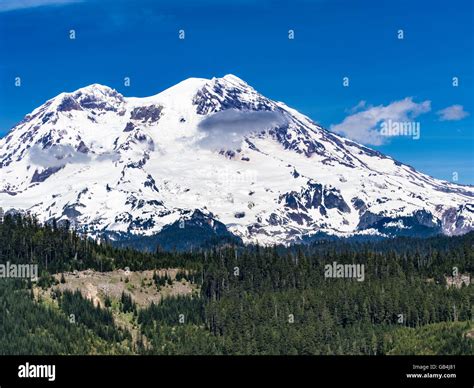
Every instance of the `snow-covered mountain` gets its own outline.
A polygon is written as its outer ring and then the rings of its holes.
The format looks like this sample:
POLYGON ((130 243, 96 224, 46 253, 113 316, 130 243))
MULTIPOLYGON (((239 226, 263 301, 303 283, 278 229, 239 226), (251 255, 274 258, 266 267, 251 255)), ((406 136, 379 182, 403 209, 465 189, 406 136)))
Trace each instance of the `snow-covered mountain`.
POLYGON ((258 242, 262 244, 288 243, 324 234, 341 236, 441 233, 450 235, 461 234, 474 229, 474 188, 437 180, 374 150, 323 129, 308 118, 282 103, 264 97, 238 77, 228 75, 222 78, 204 79, 190 78, 150 98, 129 98, 108 87, 96 84, 68 93, 62 93, 31 112, 0 141, 0 206, 6 209, 22 209, 37 214, 41 221, 69 219, 75 225, 93 235, 106 232, 114 238, 130 238, 134 236, 152 236, 175 229, 185 234, 189 226, 207 228, 211 233, 232 233, 246 242, 258 242))

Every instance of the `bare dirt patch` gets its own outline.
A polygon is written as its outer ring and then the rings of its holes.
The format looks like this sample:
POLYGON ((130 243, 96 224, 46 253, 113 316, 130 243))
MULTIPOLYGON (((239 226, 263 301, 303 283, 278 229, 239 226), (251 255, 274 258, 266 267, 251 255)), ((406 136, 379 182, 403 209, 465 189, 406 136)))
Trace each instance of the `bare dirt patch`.
POLYGON ((39 295, 46 297, 54 290, 64 291, 68 290, 72 291, 79 290, 85 298, 92 300, 95 305, 105 306, 105 299, 107 296, 112 300, 119 300, 123 292, 129 293, 138 307, 148 307, 152 302, 156 304, 163 298, 181 295, 186 295, 190 296, 198 290, 197 286, 186 280, 176 281, 176 275, 179 269, 162 269, 142 271, 126 271, 121 269, 109 272, 99 272, 92 270, 69 272, 53 275, 59 283, 46 290, 36 290, 39 295), (172 279, 172 284, 163 286, 158 289, 153 280, 153 273, 155 272, 160 276, 166 275, 172 279), (64 276, 65 283, 60 283, 62 276, 64 276))

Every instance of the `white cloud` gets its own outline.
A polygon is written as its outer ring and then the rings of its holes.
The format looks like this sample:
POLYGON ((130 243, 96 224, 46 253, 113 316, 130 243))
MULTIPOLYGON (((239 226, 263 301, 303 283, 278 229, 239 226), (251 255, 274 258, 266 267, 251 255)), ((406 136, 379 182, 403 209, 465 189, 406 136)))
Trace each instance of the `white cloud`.
POLYGON ((0 3, 0 12, 5 12, 24 9, 34 8, 43 6, 54 5, 65 5, 80 2, 84 0, 2 0, 0 3))
POLYGON ((390 120, 394 122, 407 121, 411 120, 416 117, 431 110, 431 102, 428 100, 418 103, 414 102, 412 97, 406 97, 405 99, 393 102, 387 105, 371 106, 367 107, 366 102, 362 101, 350 110, 354 113, 348 116, 340 123, 331 126, 332 131, 364 144, 377 145, 383 144, 388 138, 381 134, 379 126, 382 122, 390 120), (366 108, 365 110, 355 112, 361 108, 366 108))
POLYGON ((442 121, 455 121, 460 120, 468 116, 469 114, 468 112, 464 111, 464 109, 462 105, 453 105, 438 111, 437 113, 440 117, 441 122, 442 121))
POLYGON ((205 148, 218 149, 225 149, 226 150, 239 148, 244 137, 253 132, 258 132, 270 129, 287 124, 287 120, 282 113, 274 111, 241 111, 234 109, 227 109, 216 113, 206 118, 199 124, 198 129, 205 135, 198 143, 205 148))

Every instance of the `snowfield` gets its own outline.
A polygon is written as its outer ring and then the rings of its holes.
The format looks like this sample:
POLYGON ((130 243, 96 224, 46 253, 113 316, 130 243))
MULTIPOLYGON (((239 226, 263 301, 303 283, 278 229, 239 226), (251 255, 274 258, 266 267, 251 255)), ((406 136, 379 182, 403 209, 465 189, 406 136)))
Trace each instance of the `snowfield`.
POLYGON ((474 188, 437 180, 374 150, 323 129, 307 117, 281 103, 266 98, 236 76, 228 75, 222 78, 204 79, 188 79, 154 96, 143 98, 125 97, 108 87, 96 84, 68 93, 62 93, 36 109, 0 140, 0 206, 6 209, 19 209, 36 214, 41 221, 67 219, 79 228, 97 236, 106 231, 141 236, 154 236, 167 225, 189 219, 197 208, 211 221, 219 221, 243 241, 264 244, 289 243, 321 233, 340 236, 369 235, 386 236, 421 228, 450 235, 462 234, 474 229, 474 188))

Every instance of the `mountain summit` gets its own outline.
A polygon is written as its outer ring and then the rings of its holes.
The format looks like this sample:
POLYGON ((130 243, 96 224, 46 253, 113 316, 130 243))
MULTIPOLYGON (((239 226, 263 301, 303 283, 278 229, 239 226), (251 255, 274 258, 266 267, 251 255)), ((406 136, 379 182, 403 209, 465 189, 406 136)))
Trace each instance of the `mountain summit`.
POLYGON ((326 130, 295 110, 263 96, 234 74, 221 78, 206 79, 190 78, 154 96, 142 98, 125 97, 107 86, 94 84, 69 93, 62 93, 31 112, 0 141, 0 207, 34 212, 41 221, 68 220, 82 230, 96 236, 106 234, 117 240, 168 236, 170 242, 174 234, 204 233, 208 236, 235 236, 243 241, 266 244, 308 241, 322 235, 347 236, 370 235, 380 236, 445 234, 452 235, 461 234, 474 229, 474 188, 437 180, 374 150, 326 130))

